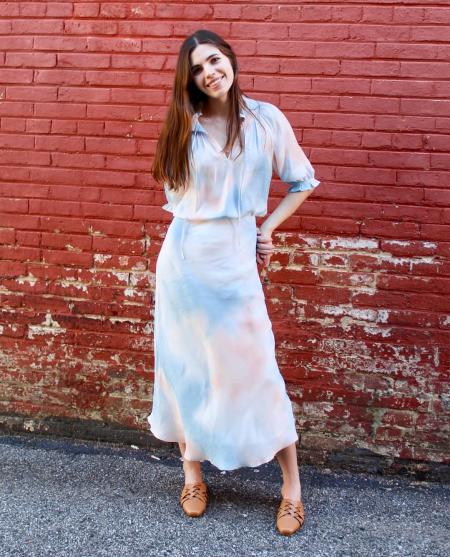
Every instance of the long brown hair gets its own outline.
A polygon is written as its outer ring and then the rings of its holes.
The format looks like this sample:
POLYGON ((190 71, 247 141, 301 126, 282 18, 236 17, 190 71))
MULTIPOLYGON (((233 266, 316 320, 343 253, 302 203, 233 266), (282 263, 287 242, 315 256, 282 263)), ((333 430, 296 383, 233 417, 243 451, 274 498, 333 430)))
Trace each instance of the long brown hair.
POLYGON ((198 89, 194 82, 190 67, 190 54, 197 45, 207 43, 216 46, 230 61, 234 74, 234 81, 228 93, 230 101, 230 115, 227 125, 227 141, 223 150, 227 152, 239 137, 240 155, 244 147, 244 143, 241 131, 240 109, 249 110, 246 106, 237 79, 239 71, 237 59, 231 47, 223 38, 209 30, 198 30, 184 40, 180 48, 172 93, 172 99, 157 143, 154 161, 151 172, 155 180, 167 184, 169 189, 174 190, 187 187, 190 177, 189 157, 191 153, 192 118, 195 112, 199 111, 208 96, 198 89))

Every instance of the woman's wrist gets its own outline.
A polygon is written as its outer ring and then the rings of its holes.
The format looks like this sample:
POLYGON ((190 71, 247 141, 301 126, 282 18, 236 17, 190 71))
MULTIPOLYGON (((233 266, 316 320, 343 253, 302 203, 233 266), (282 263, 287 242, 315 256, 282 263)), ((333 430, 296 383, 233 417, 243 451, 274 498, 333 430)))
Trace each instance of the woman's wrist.
POLYGON ((262 223, 259 229, 263 235, 264 234, 271 236, 274 231, 274 228, 271 227, 267 222, 262 223))

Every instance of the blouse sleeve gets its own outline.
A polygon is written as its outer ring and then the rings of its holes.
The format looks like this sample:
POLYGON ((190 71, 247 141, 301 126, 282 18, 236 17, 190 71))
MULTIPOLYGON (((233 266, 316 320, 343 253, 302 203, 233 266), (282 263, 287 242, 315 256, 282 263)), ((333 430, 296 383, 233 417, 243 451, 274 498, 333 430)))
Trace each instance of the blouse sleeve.
POLYGON ((273 169, 282 181, 287 183, 291 186, 287 192, 296 192, 309 190, 316 187, 321 183, 314 176, 315 171, 300 145, 298 143, 291 125, 282 111, 273 105, 275 110, 274 121, 273 156, 273 169))

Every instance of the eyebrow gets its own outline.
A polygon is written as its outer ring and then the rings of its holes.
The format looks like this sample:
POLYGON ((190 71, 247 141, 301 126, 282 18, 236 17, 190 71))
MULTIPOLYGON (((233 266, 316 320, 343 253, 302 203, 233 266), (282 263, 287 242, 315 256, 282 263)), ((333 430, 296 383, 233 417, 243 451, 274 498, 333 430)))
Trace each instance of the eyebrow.
MULTIPOLYGON (((205 62, 209 60, 211 58, 215 56, 219 56, 219 54, 217 53, 212 53, 206 58, 205 62)), ((191 66, 191 70, 195 69, 196 68, 201 66, 198 64, 194 64, 196 65, 191 66)))

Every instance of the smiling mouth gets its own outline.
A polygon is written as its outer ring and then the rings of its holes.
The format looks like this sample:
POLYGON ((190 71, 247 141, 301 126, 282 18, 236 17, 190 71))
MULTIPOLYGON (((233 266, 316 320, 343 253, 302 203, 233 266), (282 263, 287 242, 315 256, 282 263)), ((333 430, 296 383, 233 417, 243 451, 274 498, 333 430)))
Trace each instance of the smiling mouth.
POLYGON ((209 84, 208 83, 208 87, 214 87, 216 85, 222 80, 223 76, 221 77, 216 79, 209 84))

